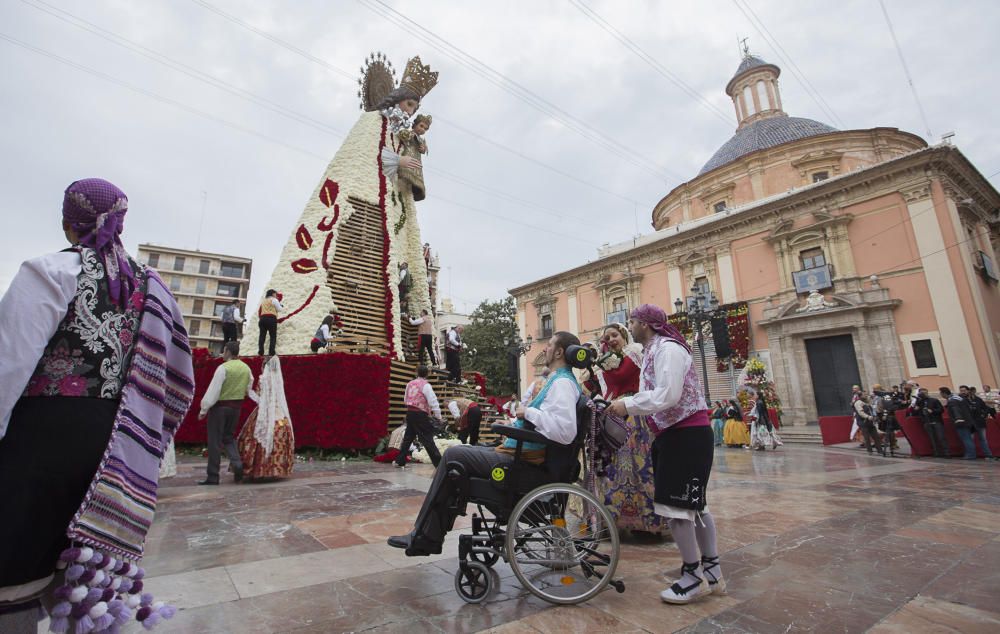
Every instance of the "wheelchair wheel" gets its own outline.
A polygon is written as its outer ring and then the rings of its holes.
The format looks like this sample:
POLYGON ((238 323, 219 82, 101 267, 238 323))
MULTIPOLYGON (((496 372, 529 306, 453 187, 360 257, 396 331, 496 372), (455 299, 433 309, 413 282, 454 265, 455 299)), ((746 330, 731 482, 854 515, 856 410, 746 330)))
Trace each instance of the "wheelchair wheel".
POLYGON ((481 563, 487 567, 492 567, 497 563, 500 557, 499 552, 474 552, 469 553, 469 557, 476 562, 481 563))
POLYGON ((462 599, 468 603, 477 604, 483 601, 489 594, 493 586, 493 577, 489 568, 485 565, 477 561, 468 561, 461 564, 455 575, 455 589, 462 599))
POLYGON ((509 517, 506 539, 507 558, 519 582, 533 594, 553 604, 575 604, 588 600, 605 588, 612 579, 619 559, 619 536, 610 512, 589 492, 577 486, 562 484, 549 484, 533 490, 519 501, 509 517))

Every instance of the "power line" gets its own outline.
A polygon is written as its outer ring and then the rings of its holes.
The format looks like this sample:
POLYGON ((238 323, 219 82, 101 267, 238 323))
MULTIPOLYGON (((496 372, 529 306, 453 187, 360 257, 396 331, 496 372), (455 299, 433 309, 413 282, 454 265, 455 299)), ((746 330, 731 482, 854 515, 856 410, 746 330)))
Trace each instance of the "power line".
MULTIPOLYGON (((341 138, 347 136, 342 131, 317 120, 297 112, 253 93, 249 92, 153 50, 51 5, 41 0, 21 0, 28 5, 45 12, 71 25, 91 33, 116 45, 137 53, 155 62, 251 102, 322 132, 341 138), (59 15, 55 11, 64 15, 59 15)), ((541 210, 560 219, 569 220, 567 215, 540 204, 514 196, 506 192, 482 185, 470 180, 437 168, 425 168, 463 186, 493 195, 533 209, 541 210)))
POLYGON ((745 0, 741 5, 740 0, 732 0, 735 5, 763 39, 769 44, 774 52, 787 65, 788 69, 799 82, 813 101, 840 127, 844 127, 843 122, 809 80, 807 76, 798 66, 777 39, 770 31, 745 0))
POLYGON ((88 32, 116 45, 143 56, 152 61, 253 103, 278 114, 321 131, 330 133, 341 137, 345 136, 344 132, 324 122, 287 108, 262 96, 249 92, 221 79, 149 48, 41 0, 22 0, 25 4, 50 15, 70 25, 88 32))
MULTIPOLYGON (((297 54, 314 63, 336 74, 355 81, 356 77, 351 73, 309 53, 277 37, 260 30, 239 18, 217 8, 204 0, 191 0, 197 4, 213 12, 234 24, 270 41, 279 46, 297 54)), ((505 151, 588 187, 630 202, 637 203, 634 199, 575 176, 537 159, 530 157, 515 149, 488 138, 436 114, 435 121, 447 124, 483 142, 505 151)))
MULTIPOLYGON (((411 35, 423 41, 479 76, 538 110, 558 121, 565 127, 645 171, 662 180, 664 176, 681 181, 685 180, 648 157, 608 136, 517 82, 454 45, 421 25, 411 18, 393 9, 380 0, 357 0, 364 6, 411 35)), ((200 3, 205 0, 193 0, 200 3)))
POLYGON ((879 4, 889 30, 895 48, 901 63, 908 84, 926 131, 928 140, 933 137, 922 103, 918 94, 900 45, 896 35, 894 27, 883 0, 879 0, 879 4))
POLYGON ((54 60, 129 90, 204 118, 224 126, 262 139, 306 155, 312 157, 322 159, 326 158, 310 151, 289 144, 283 141, 230 121, 162 95, 144 89, 97 70, 78 63, 27 43, 0 32, 0 38, 10 43, 35 53, 54 60))
MULTIPOLYGON (((242 132, 320 160, 326 160, 328 157, 291 145, 275 138, 172 99, 134 85, 107 74, 32 45, 0 32, 0 39, 104 80, 126 89, 209 120, 232 129, 242 132)), ((520 226, 558 235, 597 246, 597 241, 590 241, 567 234, 563 231, 555 231, 524 223, 522 221, 436 196, 435 199, 478 213, 516 224, 520 226)))
POLYGON ((580 0, 569 0, 573 5, 582 13, 647 64, 659 74, 674 84, 698 102, 703 107, 731 127, 733 122, 731 117, 718 108, 696 90, 671 71, 632 40, 609 23, 595 11, 580 0))

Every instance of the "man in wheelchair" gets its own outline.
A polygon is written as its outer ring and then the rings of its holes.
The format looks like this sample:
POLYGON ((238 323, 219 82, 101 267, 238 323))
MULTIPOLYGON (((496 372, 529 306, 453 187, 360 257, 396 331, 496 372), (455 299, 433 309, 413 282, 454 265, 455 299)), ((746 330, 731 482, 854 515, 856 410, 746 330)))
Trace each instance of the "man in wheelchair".
MULTIPOLYGON (((455 518, 461 512, 454 503, 457 492, 466 486, 470 477, 487 478, 497 469, 513 463, 517 441, 508 437, 500 447, 489 447, 461 445, 448 448, 437 468, 432 482, 416 520, 414 528, 409 534, 390 537, 387 542, 390 546, 405 549, 407 556, 424 556, 441 553, 445 535, 453 526, 455 518)), ((568 356, 571 346, 580 346, 579 339, 570 333, 559 331, 550 338, 544 352, 547 367, 551 370, 548 380, 531 403, 517 407, 515 427, 524 427, 526 420, 538 432, 550 440, 565 445, 572 445, 577 435, 577 404, 581 391, 570 367, 568 356)), ((520 460, 534 464, 542 464, 545 458, 545 443, 523 442, 520 460)))

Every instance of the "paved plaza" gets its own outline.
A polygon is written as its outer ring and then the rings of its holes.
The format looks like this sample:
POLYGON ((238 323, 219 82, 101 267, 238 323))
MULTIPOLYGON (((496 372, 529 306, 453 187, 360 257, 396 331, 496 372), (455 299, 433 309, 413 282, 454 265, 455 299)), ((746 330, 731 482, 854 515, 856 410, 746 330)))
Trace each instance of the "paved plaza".
POLYGON ((624 538, 618 574, 628 586, 624 595, 609 590, 579 607, 553 607, 523 592, 506 564, 496 566, 502 581, 499 593, 481 605, 467 605, 456 595, 452 579, 457 566, 457 533, 452 533, 441 556, 410 559, 385 544, 386 536, 408 532, 432 473, 431 466, 415 465, 403 470, 371 462, 300 462, 293 479, 272 484, 195 486, 204 475, 202 459, 181 457, 178 476, 164 482, 157 517, 147 545, 148 589, 181 609, 160 631, 167 632, 569 632, 956 632, 1000 632, 1000 465, 994 463, 872 458, 859 451, 788 445, 776 452, 717 450, 708 503, 717 519, 723 568, 729 583, 729 596, 712 596, 685 607, 662 605, 658 595, 682 564, 672 541, 650 544, 624 538))

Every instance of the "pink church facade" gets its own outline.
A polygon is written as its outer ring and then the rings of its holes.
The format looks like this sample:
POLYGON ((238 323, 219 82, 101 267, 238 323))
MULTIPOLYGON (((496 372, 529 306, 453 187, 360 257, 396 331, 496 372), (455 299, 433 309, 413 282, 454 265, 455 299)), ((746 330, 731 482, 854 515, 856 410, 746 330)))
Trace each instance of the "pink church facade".
MULTIPOLYGON (((787 116, 781 106, 777 67, 748 55, 726 88, 740 122, 736 132, 693 179, 674 188, 652 210, 653 233, 634 242, 601 248, 598 260, 512 289, 522 334, 542 341, 555 330, 569 330, 587 341, 599 338, 604 326, 641 303, 654 303, 671 312, 697 289, 714 295, 722 305, 745 301, 749 310, 750 353, 764 361, 782 399, 786 424, 804 424, 824 415, 841 415, 852 384, 890 386, 910 378, 931 389, 962 384, 996 386, 1000 377, 1000 301, 996 254, 1000 246, 1000 195, 957 147, 947 144, 928 147, 920 137, 892 128, 839 131, 816 121, 787 116)), ((710 376, 713 400, 730 396, 739 371, 731 368, 729 377, 710 376)), ((528 382, 540 369, 537 346, 522 362, 521 376, 528 382)), ((710 373, 718 373, 714 359, 706 355, 710 373)))

